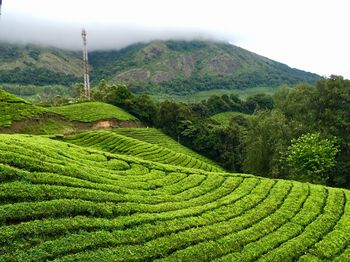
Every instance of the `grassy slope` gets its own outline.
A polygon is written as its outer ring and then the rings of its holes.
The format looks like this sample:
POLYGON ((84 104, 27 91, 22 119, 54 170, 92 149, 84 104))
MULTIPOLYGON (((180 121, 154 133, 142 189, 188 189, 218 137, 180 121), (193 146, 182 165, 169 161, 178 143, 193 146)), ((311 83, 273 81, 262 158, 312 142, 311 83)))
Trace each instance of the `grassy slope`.
POLYGON ((51 111, 56 113, 62 115, 68 119, 73 121, 88 122, 92 122, 103 119, 113 119, 125 121, 133 121, 138 120, 134 116, 119 108, 109 104, 98 102, 86 102, 84 103, 74 104, 50 108, 51 111))
POLYGON ((116 133, 146 142, 164 147, 179 153, 187 155, 198 159, 204 162, 209 163, 212 165, 217 166, 215 162, 199 154, 184 146, 180 144, 176 141, 159 130, 154 128, 120 128, 112 130, 116 133))
POLYGON ((3 132, 10 132, 12 127, 16 133, 41 134, 61 134, 74 131, 75 129, 73 121, 83 122, 87 123, 99 120, 112 119, 124 121, 137 121, 137 118, 117 107, 108 104, 97 102, 90 102, 57 107, 47 108, 36 106, 16 96, 2 90, 0 90, 0 128, 7 129, 3 132), (13 124, 19 120, 19 125, 14 128, 13 128, 13 124), (20 122, 25 120, 26 121, 22 125, 20 122))
POLYGON ((40 261, 57 259, 57 261, 147 261, 158 259, 169 261, 207 261, 215 259, 222 261, 317 261, 323 260, 348 261, 350 252, 350 191, 289 181, 275 180, 236 174, 214 173, 149 162, 135 158, 98 151, 44 138, 19 135, 0 135, 0 261, 40 261))
MULTIPOLYGON (((118 134, 118 128, 114 131, 93 131, 82 133, 66 138, 66 141, 78 145, 103 150, 109 152, 136 156, 143 159, 161 163, 177 165, 185 167, 201 169, 209 171, 222 171, 224 170, 212 161, 189 150, 182 146, 174 145, 173 140, 165 147, 159 144, 169 143, 169 138, 164 135, 158 135, 158 141, 164 140, 160 143, 154 143, 146 142, 150 140, 146 138, 141 138, 137 139, 123 135, 118 134)), ((149 135, 146 131, 145 136, 149 135)), ((152 135, 154 138, 154 131, 152 135)))
POLYGON ((31 118, 40 116, 48 112, 44 108, 38 107, 24 100, 6 92, 0 89, 0 107, 1 111, 0 118, 0 127, 7 127, 11 126, 12 122, 15 121, 23 120, 31 118))
POLYGON ((210 118, 213 119, 223 125, 228 126, 230 123, 232 117, 241 116, 245 118, 249 118, 250 116, 250 115, 238 112, 225 112, 214 115, 210 118))

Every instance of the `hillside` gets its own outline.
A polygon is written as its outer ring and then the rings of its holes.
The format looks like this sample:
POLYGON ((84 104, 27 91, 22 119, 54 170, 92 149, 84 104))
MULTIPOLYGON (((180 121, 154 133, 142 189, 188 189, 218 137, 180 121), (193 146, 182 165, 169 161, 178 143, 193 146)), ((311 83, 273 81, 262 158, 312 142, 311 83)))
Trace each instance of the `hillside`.
MULTIPOLYGON (((134 137, 136 132, 140 135, 139 139, 133 138, 129 136, 121 135, 117 128, 112 131, 100 131, 81 133, 72 137, 68 137, 64 140, 67 142, 86 147, 90 147, 108 152, 135 156, 139 158, 155 162, 205 170, 210 171, 223 171, 223 169, 214 162, 178 144, 169 137, 158 131, 148 132, 147 129, 140 129, 140 131, 133 129, 128 132, 134 137), (158 142, 152 142, 157 138, 158 142), (167 143, 167 147, 163 145, 167 143)), ((126 133, 124 128, 124 134, 126 133)))
POLYGON ((36 106, 16 96, 6 92, 0 89, 0 107, 1 111, 0 118, 0 127, 10 127, 14 121, 18 121, 32 118, 41 116, 48 112, 44 108, 36 106))
MULTIPOLYGON (((275 87, 285 83, 291 85, 301 82, 314 82, 319 76, 296 69, 291 68, 285 65, 230 44, 200 41, 155 41, 148 43, 135 44, 120 50, 102 51, 94 51, 89 53, 89 60, 91 67, 91 79, 95 85, 103 78, 111 82, 127 82, 133 92, 185 94, 214 89, 243 89, 255 87, 275 87)), ((40 85, 53 84, 71 84, 82 81, 81 76, 81 53, 35 46, 20 47, 7 44, 0 44, 0 83, 36 84, 40 85)))
POLYGON ((63 116, 72 121, 88 122, 92 122, 105 119, 112 119, 124 121, 137 121, 137 118, 133 116, 124 110, 115 106, 108 104, 100 102, 87 102, 83 103, 75 104, 54 107, 50 108, 50 111, 54 112, 63 116))
POLYGON ((350 254, 350 191, 290 181, 275 180, 240 174, 215 173, 146 161, 132 156, 126 156, 85 148, 44 137, 23 135, 0 135, 0 261, 149 261, 159 259, 167 261, 322 261, 348 261, 350 254))
POLYGON ((119 51, 101 52, 91 52, 89 61, 94 68, 92 75, 101 76, 110 81, 126 81, 135 92, 148 89, 180 94, 192 93, 199 91, 215 89, 242 89, 260 86, 274 87, 283 84, 295 84, 301 82, 314 82, 319 76, 289 67, 285 65, 253 53, 246 50, 230 44, 199 41, 155 41, 150 43, 134 45, 119 51))
POLYGON ((88 102, 56 107, 44 107, 36 106, 29 102, 6 92, 0 89, 0 133, 16 133, 39 134, 61 134, 78 131, 111 127, 126 127, 143 126, 138 119, 120 108, 105 103, 97 102, 88 102))
POLYGON ((161 146, 166 148, 195 158, 211 164, 212 165, 216 166, 216 163, 201 155, 197 153, 182 145, 170 137, 166 135, 161 131, 157 129, 153 128, 120 128, 112 130, 116 133, 119 134, 136 139, 149 143, 161 146))
POLYGON ((73 52, 52 48, 33 45, 22 46, 4 43, 0 43, 0 83, 10 83, 38 85, 44 85, 59 84, 70 85, 77 82, 81 82, 81 66, 82 62, 80 56, 73 52))

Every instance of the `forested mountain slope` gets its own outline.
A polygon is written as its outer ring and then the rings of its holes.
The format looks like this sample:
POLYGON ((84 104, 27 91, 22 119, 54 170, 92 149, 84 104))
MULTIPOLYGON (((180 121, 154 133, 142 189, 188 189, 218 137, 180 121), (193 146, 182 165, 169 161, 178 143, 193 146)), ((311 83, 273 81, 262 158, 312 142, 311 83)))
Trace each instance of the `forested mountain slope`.
MULTIPOLYGON (((95 85, 102 79, 112 82, 126 82, 134 92, 163 92, 178 94, 185 94, 203 90, 220 89, 242 89, 260 86, 276 87, 282 84, 295 84, 301 82, 313 82, 320 76, 296 69, 253 53, 246 50, 230 44, 204 41, 155 41, 148 43, 141 43, 132 45, 120 50, 111 50, 93 51, 89 53, 89 60, 91 67, 91 80, 95 85)), ((0 44, 0 83, 11 83, 44 85, 49 84, 71 84, 82 81, 82 64, 80 52, 74 52, 52 48, 29 45, 24 47, 7 44, 0 44)))

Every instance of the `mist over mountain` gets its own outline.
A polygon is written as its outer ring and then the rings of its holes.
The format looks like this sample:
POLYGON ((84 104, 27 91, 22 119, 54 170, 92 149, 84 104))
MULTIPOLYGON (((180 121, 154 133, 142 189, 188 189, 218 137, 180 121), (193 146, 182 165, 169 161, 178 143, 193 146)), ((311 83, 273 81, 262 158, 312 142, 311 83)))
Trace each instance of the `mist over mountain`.
POLYGON ((51 21, 44 21, 34 18, 25 17, 21 19, 11 14, 2 18, 0 25, 0 41, 9 43, 22 45, 33 44, 56 47, 57 48, 71 50, 81 50, 82 46, 81 33, 82 27, 85 27, 88 33, 89 50, 101 50, 120 49, 132 44, 143 42, 149 42, 153 40, 185 40, 189 41, 195 39, 217 41, 234 41, 232 35, 218 31, 213 31, 195 28, 181 28, 171 27, 167 28, 157 27, 149 27, 137 25, 108 25, 96 23, 87 23, 82 26, 74 23, 51 21))

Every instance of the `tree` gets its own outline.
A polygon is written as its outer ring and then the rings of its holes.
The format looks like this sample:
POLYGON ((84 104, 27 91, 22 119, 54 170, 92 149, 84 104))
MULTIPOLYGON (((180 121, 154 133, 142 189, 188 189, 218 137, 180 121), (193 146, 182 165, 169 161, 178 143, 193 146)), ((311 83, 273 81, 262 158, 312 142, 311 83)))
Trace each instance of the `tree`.
POLYGON ((303 181, 309 181, 315 183, 325 184, 329 178, 327 173, 336 165, 335 157, 339 150, 337 145, 335 145, 335 138, 329 139, 320 139, 320 133, 308 133, 301 136, 297 139, 293 139, 291 146, 288 147, 288 153, 287 160, 292 169, 295 173, 296 179, 303 181))
POLYGON ((273 107, 273 101, 272 96, 262 93, 251 96, 249 96, 246 100, 244 104, 245 111, 250 114, 255 113, 253 112, 260 109, 264 109, 271 110, 273 107))
POLYGON ((300 84, 292 89, 284 87, 280 88, 274 95, 274 102, 275 108, 283 112, 293 130, 293 132, 297 137, 304 133, 309 132, 313 132, 318 128, 316 118, 316 114, 317 108, 316 102, 318 94, 317 95, 317 90, 314 86, 307 84, 300 84))
POLYGON ((71 92, 71 96, 75 98, 81 98, 83 95, 84 88, 84 84, 82 83, 76 83, 73 87, 71 92))
POLYGON ((129 90, 127 86, 123 84, 120 84, 116 86, 115 85, 113 86, 112 87, 113 90, 115 95, 113 98, 114 104, 123 106, 124 105, 126 100, 129 99, 131 99, 133 96, 131 92, 129 90))
POLYGON ((133 97, 132 93, 129 91, 127 86, 123 84, 109 85, 108 84, 104 79, 102 79, 99 84, 96 91, 95 89, 93 93, 93 98, 96 100, 101 101, 115 105, 120 106, 124 106, 125 103, 127 99, 129 99, 133 97))
POLYGON ((273 110, 271 111, 260 111, 249 118, 249 125, 247 128, 244 136, 245 154, 243 165, 244 172, 251 173, 261 176, 280 178, 286 178, 288 174, 288 170, 286 170, 286 165, 281 161, 290 142, 291 136, 290 129, 283 113, 278 110, 273 110))
POLYGON ((230 104, 229 106, 225 100, 221 97, 216 95, 211 95, 207 101, 207 106, 209 110, 212 115, 222 112, 230 111, 230 104))
POLYGON ((154 125, 156 120, 155 117, 157 114, 157 108, 156 104, 152 101, 150 97, 146 95, 142 95, 140 96, 134 96, 130 99, 126 99, 124 104, 124 108, 129 112, 131 113, 137 117, 142 121, 148 124, 149 125, 154 125))

